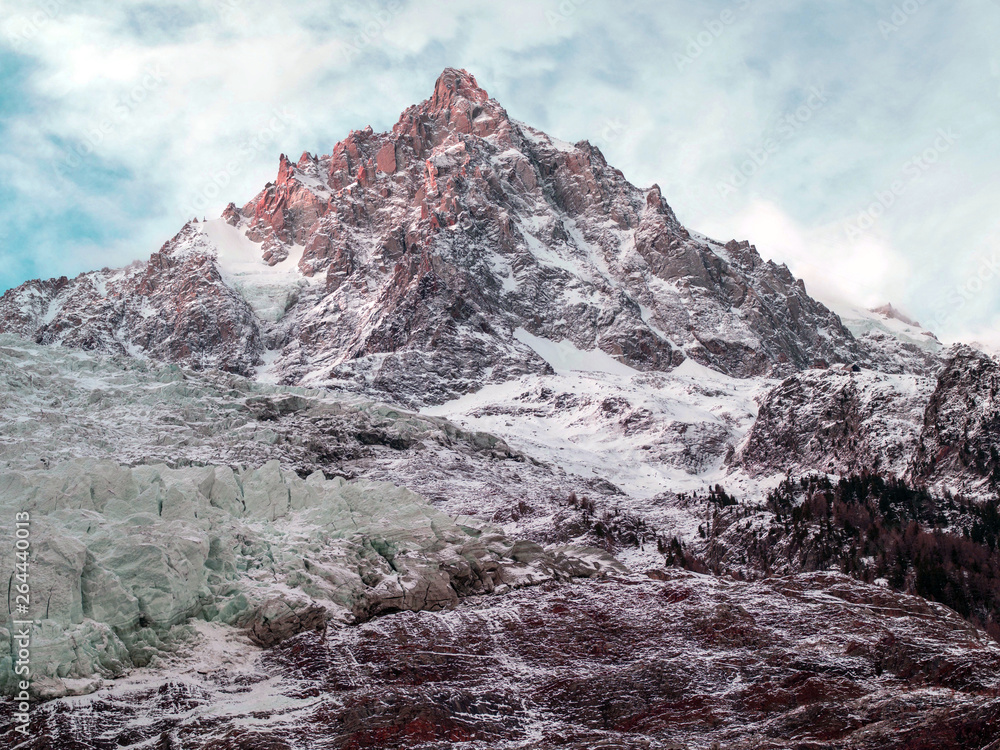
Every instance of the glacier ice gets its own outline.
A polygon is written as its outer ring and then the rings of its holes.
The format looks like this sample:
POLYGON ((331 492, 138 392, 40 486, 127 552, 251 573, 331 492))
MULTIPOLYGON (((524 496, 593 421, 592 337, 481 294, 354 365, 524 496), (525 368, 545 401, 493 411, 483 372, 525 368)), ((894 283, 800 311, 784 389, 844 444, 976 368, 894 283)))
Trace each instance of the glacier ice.
MULTIPOLYGON (((385 483, 326 478, 318 471, 304 479, 272 462, 242 470, 216 466, 170 468, 164 465, 123 466, 113 461, 81 457, 45 468, 9 469, 0 475, 0 511, 8 518, 21 511, 31 514, 31 617, 38 621, 33 633, 32 668, 39 694, 50 697, 97 688, 99 678, 114 678, 136 666, 146 666, 191 638, 190 618, 222 623, 248 631, 255 642, 267 646, 305 629, 361 621, 386 612, 446 608, 461 596, 507 589, 554 579, 593 574, 621 566, 599 550, 572 548, 545 550, 509 540, 478 519, 448 517, 411 491, 385 483)), ((0 692, 13 692, 11 627, 0 632, 0 692)), ((8 527, 1 542, 0 569, 12 581, 15 570, 13 530, 8 527)))

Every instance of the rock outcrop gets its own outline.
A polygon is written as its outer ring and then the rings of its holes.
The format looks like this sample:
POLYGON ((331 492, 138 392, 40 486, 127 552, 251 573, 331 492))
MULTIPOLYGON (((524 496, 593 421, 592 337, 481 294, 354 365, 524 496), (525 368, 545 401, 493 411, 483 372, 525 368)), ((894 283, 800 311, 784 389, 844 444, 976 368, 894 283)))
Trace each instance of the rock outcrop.
POLYGON ((789 377, 771 390, 763 399, 755 422, 734 458, 734 464, 757 476, 791 473, 796 475, 813 471, 841 475, 871 471, 901 476, 906 473, 918 444, 921 422, 934 385, 929 378, 911 375, 889 375, 868 370, 830 369, 808 371, 789 377))
POLYGON ((997 392, 1000 385, 1000 366, 990 355, 960 344, 947 351, 936 378, 913 375, 892 375, 866 370, 814 370, 794 375, 773 388, 762 400, 758 417, 732 462, 755 476, 816 471, 840 475, 873 471, 897 477, 941 491, 995 498, 999 470, 1000 412, 997 405, 997 392))
POLYGON ((1000 364, 991 356, 967 346, 959 345, 949 350, 924 414, 919 442, 910 469, 910 475, 914 480, 965 491, 995 494, 1000 476, 1000 403, 997 398, 1000 385, 1000 364))
POLYGON ((0 300, 4 322, 0 328, 42 344, 57 344, 86 350, 142 356, 169 362, 180 362, 197 369, 216 369, 247 375, 260 360, 261 343, 259 322, 244 298, 223 279, 212 257, 198 250, 200 233, 196 225, 190 224, 146 261, 116 271, 104 270, 46 282, 29 282, 6 293, 0 300))

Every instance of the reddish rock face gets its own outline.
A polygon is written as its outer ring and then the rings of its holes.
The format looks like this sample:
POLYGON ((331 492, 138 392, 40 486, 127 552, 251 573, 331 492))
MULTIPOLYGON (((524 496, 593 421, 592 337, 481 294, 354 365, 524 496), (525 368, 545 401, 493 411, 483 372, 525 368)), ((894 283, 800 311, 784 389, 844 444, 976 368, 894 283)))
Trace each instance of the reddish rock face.
POLYGON ((38 732, 25 748, 63 747, 82 735, 98 750, 156 742, 165 734, 181 746, 238 750, 261 747, 399 748, 451 747, 529 748, 687 748, 730 747, 878 750, 897 748, 952 750, 991 747, 1000 740, 1000 649, 946 609, 833 574, 813 574, 748 583, 661 570, 649 579, 623 578, 521 590, 506 596, 469 599, 447 613, 400 613, 322 637, 304 633, 268 651, 251 673, 238 676, 219 672, 152 691, 100 692, 69 712, 51 704, 35 708, 38 732), (268 679, 280 679, 280 708, 254 703, 254 723, 216 718, 239 709, 255 684, 268 679))
POLYGON ((391 142, 384 145, 378 152, 376 158, 376 165, 381 172, 391 174, 396 171, 395 144, 391 142))
POLYGON ((326 157, 303 157, 294 168, 282 159, 277 182, 242 209, 255 239, 269 237, 306 246, 298 266, 307 277, 326 273, 325 299, 303 295, 287 317, 287 328, 306 332, 282 372, 289 383, 307 377, 312 357, 339 363, 330 374, 340 386, 362 377, 407 404, 425 403, 480 387, 489 378, 544 369, 545 364, 509 336, 519 326, 545 338, 568 339, 583 350, 599 348, 638 369, 671 369, 687 356, 735 374, 748 375, 807 366, 817 359, 858 359, 856 344, 833 314, 809 298, 786 270, 762 261, 749 244, 738 245, 739 253, 693 238, 679 223, 657 188, 637 190, 590 144, 565 145, 513 120, 465 71, 446 70, 430 99, 405 110, 390 134, 355 130, 326 157), (316 312, 337 306, 336 322, 316 312), (310 195, 329 199, 322 207, 310 195))
MULTIPOLYGON (((280 381, 368 390, 407 406, 439 402, 521 373, 546 371, 547 364, 512 335, 518 329, 586 351, 599 349, 638 370, 667 370, 689 358, 736 376, 788 374, 822 360, 833 363, 863 361, 866 355, 835 315, 810 297, 785 268, 763 261, 749 243, 720 244, 691 234, 681 226, 657 187, 637 189, 589 143, 565 144, 513 119, 465 70, 444 70, 430 98, 405 110, 389 133, 354 130, 326 156, 303 154, 296 163, 281 155, 276 179, 240 209, 228 207, 223 220, 259 247, 260 262, 279 269, 294 261, 303 279, 316 279, 272 304, 281 319, 247 320, 248 338, 279 351, 268 357, 280 381)), ((63 304, 65 298, 37 287, 29 294, 17 290, 0 302, 0 329, 115 350, 131 350, 115 319, 63 304), (62 309, 58 336, 41 333, 50 303, 62 309)), ((227 361, 213 335, 194 336, 185 361, 227 361)), ((233 338, 239 314, 226 317, 224 341, 233 338)), ((217 284, 208 265, 201 269, 205 289, 217 284)), ((241 369, 263 357, 258 351, 239 358, 241 369)), ((147 336, 139 348, 157 352, 157 344, 147 336)))

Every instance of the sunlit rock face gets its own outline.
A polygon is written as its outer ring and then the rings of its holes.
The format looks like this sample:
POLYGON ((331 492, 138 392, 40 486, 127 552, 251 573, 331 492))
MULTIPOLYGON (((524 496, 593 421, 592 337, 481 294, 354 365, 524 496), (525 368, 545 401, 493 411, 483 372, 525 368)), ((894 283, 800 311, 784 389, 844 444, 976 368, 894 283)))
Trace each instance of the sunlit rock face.
POLYGON ((404 405, 434 404, 522 374, 546 372, 549 365, 515 335, 516 331, 572 343, 581 350, 601 350, 637 370, 668 371, 688 357, 737 377, 785 374, 820 363, 863 361, 870 356, 834 314, 811 298, 785 267, 763 261, 749 242, 720 244, 684 229, 657 188, 635 188, 589 143, 566 144, 512 118, 463 70, 444 71, 431 98, 406 110, 390 132, 354 131, 326 156, 303 155, 296 163, 282 155, 276 180, 240 209, 230 204, 221 219, 187 225, 144 265, 47 282, 29 282, 0 299, 0 328, 38 341, 147 356, 197 367, 255 373, 288 384, 331 385, 378 393, 404 405))

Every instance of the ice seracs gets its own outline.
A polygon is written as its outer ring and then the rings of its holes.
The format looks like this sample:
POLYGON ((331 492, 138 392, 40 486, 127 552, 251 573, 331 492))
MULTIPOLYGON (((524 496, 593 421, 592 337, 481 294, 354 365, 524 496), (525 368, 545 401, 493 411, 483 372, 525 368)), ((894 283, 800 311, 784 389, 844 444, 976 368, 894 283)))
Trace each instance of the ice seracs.
MULTIPOLYGON (((211 466, 171 469, 162 465, 126 467, 110 461, 82 459, 41 468, 0 473, 2 511, 28 513, 34 518, 30 581, 36 599, 33 677, 36 693, 49 698, 77 691, 76 681, 118 677, 163 658, 185 641, 198 642, 188 625, 192 617, 241 629, 259 646, 270 646, 306 630, 364 620, 386 612, 443 608, 458 602, 458 597, 625 569, 601 550, 570 546, 545 549, 534 543, 510 540, 478 519, 447 516, 408 490, 386 484, 325 479, 319 471, 304 479, 281 469, 277 461, 241 471, 211 466)), ((3 628, 0 639, 0 692, 16 693, 10 630, 3 628)), ((7 579, 15 573, 13 529, 6 527, 0 539, 5 544, 0 569, 7 579)))

